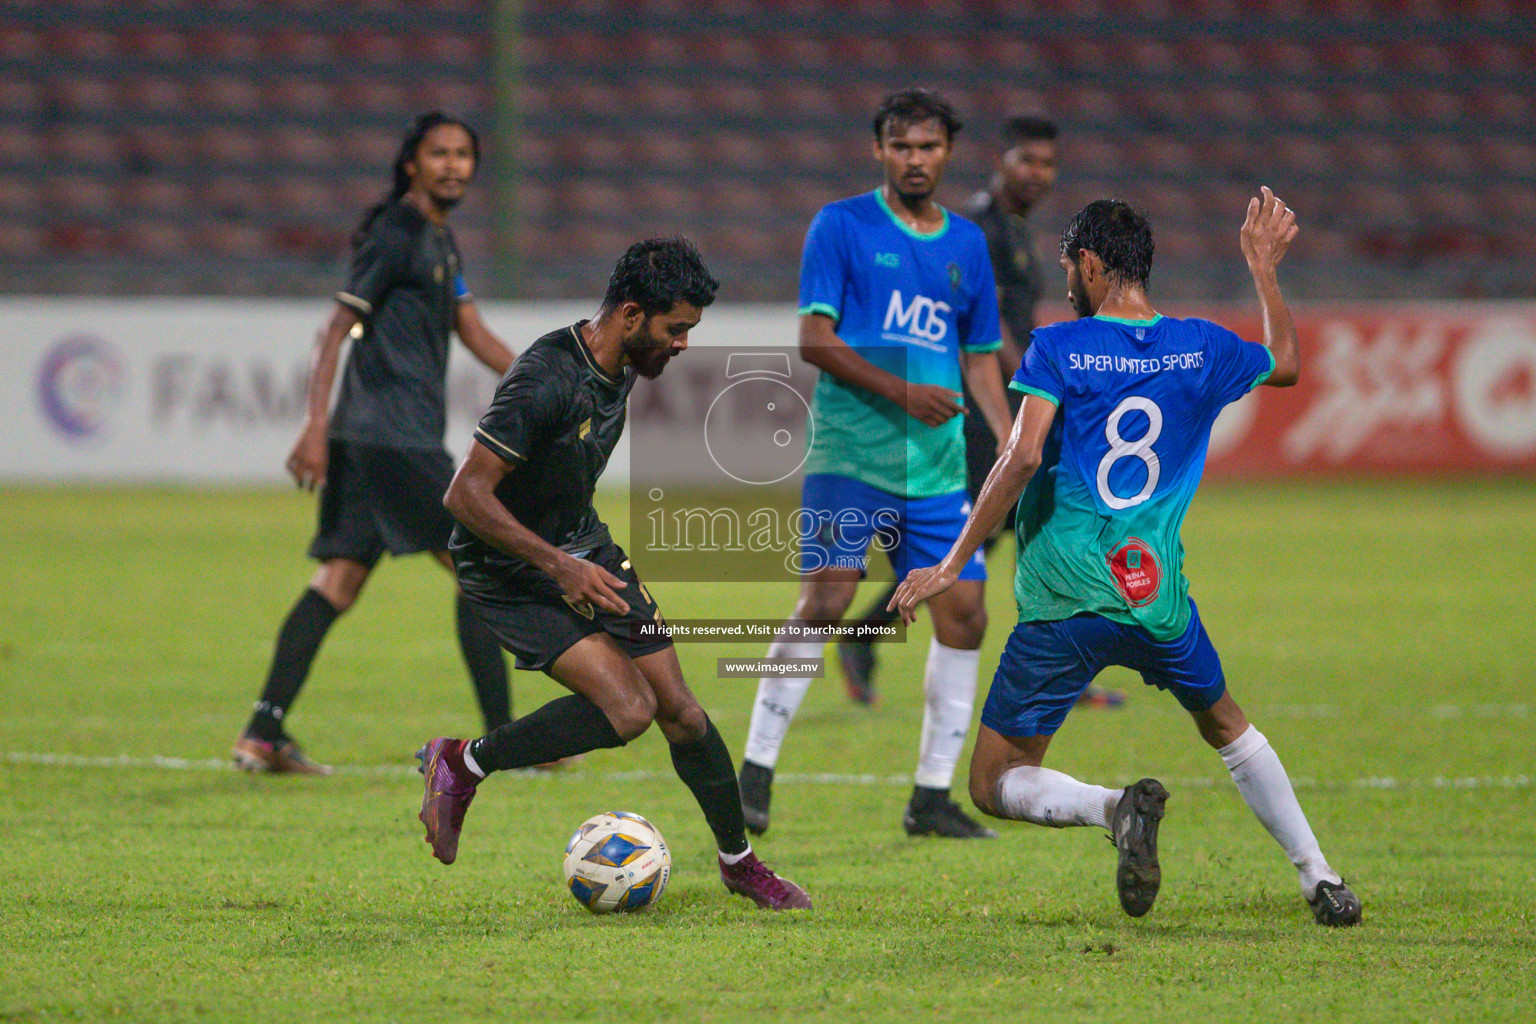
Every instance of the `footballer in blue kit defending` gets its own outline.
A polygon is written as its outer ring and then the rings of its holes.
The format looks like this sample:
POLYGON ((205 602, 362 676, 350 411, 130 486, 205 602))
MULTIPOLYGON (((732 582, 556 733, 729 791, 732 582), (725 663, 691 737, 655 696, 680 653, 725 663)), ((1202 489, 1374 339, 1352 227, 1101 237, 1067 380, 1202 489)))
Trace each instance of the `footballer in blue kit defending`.
POLYGON ((1039 329, 1011 385, 1026 396, 1008 442, 958 540, 939 565, 912 571, 892 602, 909 621, 917 604, 953 587, 961 568, 1017 500, 1018 570, 1015 589, 1020 618, 1006 646, 985 706, 971 768, 971 798, 985 814, 1055 826, 1095 825, 1109 829, 1118 851, 1117 888, 1123 908, 1134 917, 1150 911, 1161 882, 1156 839, 1168 792, 1153 778, 1119 790, 1090 785, 1042 766, 1048 745, 1079 694, 1109 664, 1133 668, 1150 684, 1170 691, 1191 714, 1203 738, 1218 751, 1245 800, 1297 868, 1300 888, 1318 923, 1339 926, 1359 923, 1362 904, 1326 861, 1276 753, 1233 699, 1182 572, 1180 528, 1202 473, 1211 427, 1222 408, 1260 384, 1288 387, 1299 378, 1299 342, 1275 270, 1297 232, 1294 214, 1266 188, 1251 202, 1239 237, 1263 311, 1265 345, 1249 343, 1207 320, 1162 318, 1146 298, 1154 244, 1147 218, 1122 201, 1100 200, 1085 206, 1062 235, 1061 259, 1077 321, 1039 329))
MULTIPOLYGON (((985 237, 979 227, 939 205, 933 197, 961 122, 938 94, 913 88, 888 95, 874 118, 874 155, 885 175, 878 190, 825 205, 808 228, 800 283, 800 355, 820 370, 810 409, 813 424, 801 505, 818 526, 801 544, 801 593, 794 613, 768 650, 769 658, 820 659, 825 648, 825 628, 840 623, 865 572, 870 541, 879 536, 901 574, 948 551, 970 511, 963 419, 962 375, 996 436, 1007 434, 1008 406, 995 353, 1001 344, 996 287, 985 237)), ((977 551, 959 571, 959 586, 929 607, 935 627, 924 676, 925 714, 913 795, 902 820, 908 834, 982 839, 995 835, 965 815, 948 794, 972 714, 980 645, 985 628, 984 561, 977 551)), ((810 678, 765 677, 758 688, 740 780, 747 825, 759 833, 767 828, 772 775, 787 728, 810 685, 810 678)))

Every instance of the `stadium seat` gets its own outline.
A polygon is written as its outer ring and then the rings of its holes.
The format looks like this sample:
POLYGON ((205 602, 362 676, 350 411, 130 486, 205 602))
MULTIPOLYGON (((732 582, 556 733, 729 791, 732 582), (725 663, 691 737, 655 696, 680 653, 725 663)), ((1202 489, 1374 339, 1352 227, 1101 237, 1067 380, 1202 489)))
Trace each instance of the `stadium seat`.
POLYGON ((968 41, 971 50, 970 59, 972 67, 989 67, 997 69, 1007 77, 1042 73, 1054 69, 1054 63, 1045 49, 1037 42, 1010 34, 983 34, 971 37, 968 41))
POLYGON ((478 39, 471 34, 443 31, 414 33, 407 36, 408 49, 412 59, 450 67, 479 70, 488 65, 490 55, 488 39, 478 39))
POLYGON ((1528 178, 1536 176, 1536 143, 1511 137, 1485 136, 1478 138, 1475 142, 1480 167, 1484 170, 1495 174, 1528 178))
POLYGON ((633 159, 637 168, 657 168, 684 172, 696 170, 699 166, 696 149, 695 137, 689 133, 655 130, 641 133, 632 144, 633 159))
POLYGON ((54 57, 69 61, 107 61, 118 55, 119 35, 102 27, 86 24, 75 24, 48 29, 44 35, 44 49, 54 57))
POLYGON ((265 140, 250 131, 237 128, 216 126, 204 128, 197 136, 197 146, 201 160, 207 163, 224 166, 253 167, 264 165, 267 158, 265 140))
POLYGON ((248 115, 264 109, 262 89, 247 76, 232 74, 218 74, 196 80, 191 85, 191 98, 200 110, 229 114, 248 115))
POLYGON ((400 65, 406 61, 407 55, 406 44, 402 34, 373 30, 353 30, 342 34, 335 42, 336 52, 345 55, 349 64, 377 71, 381 66, 400 65))
POLYGON ((178 222, 163 219, 135 218, 122 223, 119 228, 118 239, 123 250, 133 258, 174 256, 185 254, 190 248, 188 231, 178 222))
POLYGON ((1166 127, 1175 131, 1183 127, 1191 120, 1191 101, 1190 90, 1181 85, 1169 86, 1149 86, 1134 90, 1127 97, 1128 105, 1137 115, 1139 120, 1148 127, 1166 127))
POLYGON ((336 92, 331 83, 323 79, 296 75, 284 75, 269 82, 263 90, 263 101, 268 110, 277 111, 284 117, 295 116, 306 119, 331 114, 338 106, 336 92))
POLYGON ((605 134, 580 134, 560 139, 555 148, 556 159, 552 168, 558 171, 616 170, 628 166, 630 159, 629 147, 626 140, 617 136, 605 134))
POLYGON ((1383 128, 1397 123, 1392 94, 1385 91, 1354 86, 1345 86, 1336 89, 1328 96, 1328 107, 1331 114, 1339 121, 1345 124, 1383 128))
POLYGON ((633 80, 630 84, 630 95, 638 113, 642 112, 665 121, 688 119, 693 115, 696 101, 696 89, 692 84, 673 81, 653 76, 646 76, 633 80))
POLYGON ((44 44, 40 32, 32 27, 18 24, 2 24, 0 28, 0 60, 9 61, 32 61, 41 57, 44 51, 44 44))
POLYGON ((1249 49, 1253 66, 1279 75, 1315 75, 1320 67, 1318 52, 1316 48, 1304 42, 1283 38, 1272 38, 1255 41, 1249 49))
POLYGON ((1288 125, 1299 127, 1317 126, 1329 121, 1330 115, 1327 101, 1322 93, 1300 86, 1280 86, 1267 89, 1252 114, 1262 122, 1267 121, 1275 126, 1288 125))
POLYGON ((709 115, 734 119, 754 118, 773 107, 762 89, 750 81, 736 78, 725 78, 711 82, 707 88, 702 90, 699 99, 700 106, 709 115))
POLYGON ((185 80, 159 75, 134 75, 123 80, 121 101, 124 107, 140 113, 154 113, 168 115, 182 115, 189 107, 189 94, 185 80))
POLYGON ((740 132, 736 130, 717 130, 704 135, 699 141, 699 159, 701 163, 718 170, 758 170, 763 173, 777 166, 777 154, 771 154, 767 140, 755 132, 740 132))
POLYGON ((251 223, 234 220, 222 220, 201 225, 194 231, 191 244, 204 254, 219 257, 250 259, 270 255, 272 251, 268 234, 264 228, 251 223))
POLYGON ((433 77, 418 81, 411 90, 410 108, 416 110, 439 109, 470 118, 477 112, 490 106, 490 93, 476 82, 433 77))
POLYGON ((8 78, 0 78, 0 114, 17 115, 34 115, 40 112, 48 101, 45 87, 41 82, 27 78, 8 78))
POLYGON ((403 112, 410 110, 405 86, 396 81, 370 77, 364 78, 343 79, 338 102, 345 109, 355 112, 393 118, 404 121, 403 112))
POLYGON ((115 113, 119 106, 119 84, 116 80, 82 75, 68 75, 55 78, 48 82, 48 92, 50 101, 61 113, 69 115, 105 116, 115 113))
POLYGON ((1108 175, 1116 172, 1128 165, 1130 159, 1121 141, 1112 133, 1086 132, 1072 137, 1063 158, 1069 160, 1075 175, 1108 175))
POLYGON ((165 175, 145 175, 131 178, 124 181, 118 191, 118 202, 124 209, 147 216, 169 217, 186 214, 194 207, 192 190, 182 179, 165 175))
POLYGON ((226 217, 242 217, 256 214, 264 208, 260 186, 249 177, 243 175, 221 174, 200 182, 197 189, 199 212, 207 216, 226 217))
POLYGON ((283 175, 267 183, 263 204, 277 219, 285 221, 304 221, 328 214, 335 210, 335 195, 329 183, 320 178, 289 173, 283 175))
POLYGON ((113 231, 103 223, 67 223, 54 225, 46 231, 47 249, 72 256, 97 257, 106 255, 118 248, 118 242, 113 231))
POLYGON ((164 24, 154 24, 132 28, 122 33, 120 39, 125 53, 139 59, 165 64, 176 64, 185 60, 191 49, 191 44, 185 34, 164 24))
POLYGON ((116 133, 103 128, 89 127, 60 128, 51 135, 49 149, 55 160, 65 165, 81 165, 98 168, 104 171, 116 169, 122 154, 121 137, 116 133))
POLYGON ((30 176, 25 176, 9 173, 0 174, 0 210, 12 214, 30 215, 35 212, 40 201, 41 191, 38 183, 30 176))
POLYGON ((51 234, 39 226, 8 219, 0 219, 0 256, 22 259, 31 262, 35 261, 40 253, 45 253, 53 248, 51 234))
POLYGON ((1205 121, 1232 127, 1242 127, 1259 122, 1262 108, 1267 111, 1267 107, 1255 89, 1235 86, 1217 86, 1197 91, 1193 97, 1195 111, 1205 121))
POLYGON ((1533 101, 1529 94, 1514 87, 1503 87, 1488 85, 1471 92, 1468 98, 1469 112, 1481 122, 1514 126, 1529 123, 1533 112, 1533 101))
POLYGON ((555 186, 561 208, 571 214, 585 218, 605 218, 617 216, 630 208, 626 190, 610 180, 601 178, 574 178, 555 186))
POLYGON ((127 169, 140 172, 181 171, 190 165, 195 158, 197 146, 193 137, 178 129, 151 125, 125 127, 121 132, 123 160, 127 169))
POLYGON ((253 32, 220 26, 196 30, 190 38, 191 51, 197 56, 205 59, 238 64, 254 64, 261 60, 263 55, 263 45, 261 37, 253 32))
POLYGON ((752 48, 755 54, 755 64, 764 67, 789 67, 804 72, 825 71, 837 67, 833 48, 827 40, 801 32, 765 33, 755 41, 739 37, 735 40, 737 44, 752 48))

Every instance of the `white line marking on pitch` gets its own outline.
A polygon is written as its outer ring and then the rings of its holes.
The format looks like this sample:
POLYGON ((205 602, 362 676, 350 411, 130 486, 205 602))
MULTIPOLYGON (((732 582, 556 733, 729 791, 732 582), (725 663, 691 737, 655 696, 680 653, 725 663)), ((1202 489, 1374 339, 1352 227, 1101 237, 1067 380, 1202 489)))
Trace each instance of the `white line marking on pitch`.
MULTIPOLYGON (((232 762, 221 759, 193 759, 165 756, 88 756, 32 752, 6 752, 3 759, 11 765, 65 768, 233 772, 232 762)), ((1410 778, 1378 776, 1340 780, 1293 777, 1293 787, 1305 789, 1334 789, 1351 788, 1387 790, 1410 789, 1455 790, 1492 789, 1525 789, 1533 787, 1533 778, 1525 774, 1462 776, 1439 775, 1410 778)), ((910 774, 782 773, 774 781, 792 784, 866 786, 910 786, 910 774)), ((523 770, 503 774, 571 782, 595 779, 618 782, 666 781, 676 777, 671 773, 642 770, 591 772, 580 770, 537 771, 523 770)), ((420 774, 414 765, 343 765, 335 767, 338 775, 369 777, 406 777, 420 774)), ((1214 776, 1163 777, 1164 783, 1191 789, 1225 784, 1226 777, 1214 776)))

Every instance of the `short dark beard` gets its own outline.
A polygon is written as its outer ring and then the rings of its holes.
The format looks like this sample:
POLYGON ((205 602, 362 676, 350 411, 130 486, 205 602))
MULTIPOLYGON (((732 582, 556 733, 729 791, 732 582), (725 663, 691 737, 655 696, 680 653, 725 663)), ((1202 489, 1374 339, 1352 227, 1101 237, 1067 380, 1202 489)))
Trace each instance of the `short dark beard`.
MULTIPOLYGON (((637 341, 625 340, 622 345, 625 355, 638 374, 647 379, 655 379, 660 376, 670 358, 665 354, 666 345, 647 344, 637 341)), ((639 336, 644 337, 643 326, 639 336)))
POLYGON ((1071 296, 1073 309, 1079 318, 1088 318, 1094 316, 1095 314, 1084 291, 1080 287, 1073 291, 1071 296))

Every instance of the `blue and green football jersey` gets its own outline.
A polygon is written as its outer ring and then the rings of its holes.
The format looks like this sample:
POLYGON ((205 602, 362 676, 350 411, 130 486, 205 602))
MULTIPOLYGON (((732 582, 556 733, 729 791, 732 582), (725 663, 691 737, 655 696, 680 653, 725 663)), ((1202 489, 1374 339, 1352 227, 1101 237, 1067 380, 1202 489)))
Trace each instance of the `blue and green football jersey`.
POLYGON ((1267 379, 1275 364, 1271 351, 1206 320, 1159 317, 1143 322, 1094 317, 1035 329, 1026 357, 1009 387, 1053 402, 1059 407, 1041 466, 1021 497, 1017 518, 1018 566, 1015 590, 1021 621, 1060 620, 1085 612, 1142 627, 1160 641, 1182 636, 1189 621, 1188 583, 1182 572, 1181 526, 1202 474, 1211 428, 1221 409, 1267 379))
MULTIPOLYGON (((920 234, 898 220, 878 190, 823 206, 810 226, 803 252, 800 287, 800 314, 822 313, 834 319, 837 335, 867 361, 908 381, 961 389, 960 352, 990 352, 1001 346, 995 283, 984 236, 978 226, 946 210, 944 225, 932 234, 920 234)), ((889 401, 823 372, 814 390, 806 474, 825 473, 851 477, 892 494, 912 498, 933 497, 965 489, 967 481, 962 417, 956 416, 937 428, 926 426, 889 401)))

